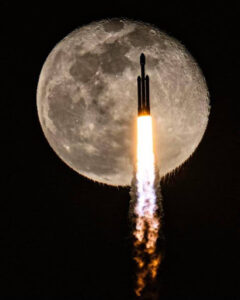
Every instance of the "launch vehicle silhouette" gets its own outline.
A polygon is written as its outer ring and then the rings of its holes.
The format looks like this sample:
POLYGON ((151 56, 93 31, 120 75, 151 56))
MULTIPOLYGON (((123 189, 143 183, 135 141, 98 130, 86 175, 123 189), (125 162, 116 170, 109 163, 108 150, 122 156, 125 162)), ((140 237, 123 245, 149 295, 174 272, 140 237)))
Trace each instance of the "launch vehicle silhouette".
POLYGON ((149 77, 147 74, 145 77, 145 56, 143 53, 140 55, 141 75, 142 76, 138 76, 137 80, 138 88, 138 115, 150 115, 150 108, 149 89, 149 77))

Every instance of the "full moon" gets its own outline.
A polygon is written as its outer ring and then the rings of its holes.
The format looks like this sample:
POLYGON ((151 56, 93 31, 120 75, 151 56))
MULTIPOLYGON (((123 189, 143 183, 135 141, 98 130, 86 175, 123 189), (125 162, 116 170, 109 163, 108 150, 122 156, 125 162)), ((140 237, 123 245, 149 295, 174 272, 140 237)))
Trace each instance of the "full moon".
POLYGON ((184 163, 195 150, 202 138, 207 125, 209 113, 209 102, 208 91, 204 77, 196 62, 182 44, 157 28, 149 24, 123 19, 112 19, 95 22, 77 29, 71 33, 56 45, 47 58, 41 71, 37 91, 37 106, 39 118, 44 134, 52 148, 65 163, 80 174, 93 180, 110 185, 123 186, 130 185, 133 175, 133 165, 135 144, 134 133, 134 125, 137 114, 137 77, 140 73, 139 57, 142 52, 146 55, 146 72, 150 78, 150 98, 151 112, 154 122, 154 132, 155 146, 160 176, 166 175, 184 163))

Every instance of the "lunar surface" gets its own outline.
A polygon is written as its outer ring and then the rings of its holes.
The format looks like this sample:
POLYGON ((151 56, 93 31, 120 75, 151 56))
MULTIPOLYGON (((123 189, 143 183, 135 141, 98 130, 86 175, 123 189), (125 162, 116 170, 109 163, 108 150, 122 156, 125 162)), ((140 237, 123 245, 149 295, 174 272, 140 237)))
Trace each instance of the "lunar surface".
POLYGON ((40 75, 37 92, 37 105, 40 122, 44 133, 50 145, 61 159, 69 166, 80 174, 96 181, 111 185, 130 185, 133 173, 134 150, 136 145, 134 128, 137 114, 137 77, 140 73, 139 57, 142 52, 146 55, 146 72, 150 78, 150 98, 151 112, 154 122, 154 134, 157 159, 161 177, 171 172, 187 160, 197 147, 202 138, 207 125, 209 112, 209 100, 207 87, 202 73, 197 64, 181 43, 151 25, 134 21, 119 19, 111 19, 92 23, 75 30, 56 45, 47 58, 44 64, 40 75))

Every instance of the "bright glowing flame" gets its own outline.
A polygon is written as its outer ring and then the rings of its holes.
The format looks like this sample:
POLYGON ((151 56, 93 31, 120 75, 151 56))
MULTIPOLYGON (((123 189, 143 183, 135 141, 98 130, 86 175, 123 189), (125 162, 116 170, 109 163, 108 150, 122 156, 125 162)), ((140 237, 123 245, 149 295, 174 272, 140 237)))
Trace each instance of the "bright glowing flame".
POLYGON ((153 141, 152 118, 149 114, 143 116, 139 116, 137 120, 137 160, 136 173, 137 195, 137 201, 134 210, 136 217, 136 227, 134 232, 135 240, 136 257, 135 258, 139 271, 138 270, 137 286, 135 292, 139 297, 146 284, 146 278, 149 277, 153 280, 156 276, 158 267, 161 261, 161 256, 156 253, 156 244, 160 225, 160 221, 157 214, 157 197, 155 187, 155 160, 153 146, 153 141))
POLYGON ((140 217, 147 217, 151 218, 153 214, 156 201, 156 197, 154 187, 155 172, 154 165, 153 139, 152 128, 152 119, 150 115, 138 117, 137 124, 137 187, 138 199, 136 207, 136 214, 140 217))

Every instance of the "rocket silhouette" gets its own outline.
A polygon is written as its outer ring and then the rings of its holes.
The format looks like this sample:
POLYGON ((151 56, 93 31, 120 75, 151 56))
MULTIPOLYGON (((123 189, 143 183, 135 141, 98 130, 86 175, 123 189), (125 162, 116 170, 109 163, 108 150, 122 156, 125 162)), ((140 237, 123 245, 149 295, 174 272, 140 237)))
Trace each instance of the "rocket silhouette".
POLYGON ((143 53, 140 55, 141 75, 142 76, 138 76, 137 80, 138 88, 138 115, 150 115, 150 108, 149 89, 149 77, 147 74, 145 77, 145 56, 143 53))

